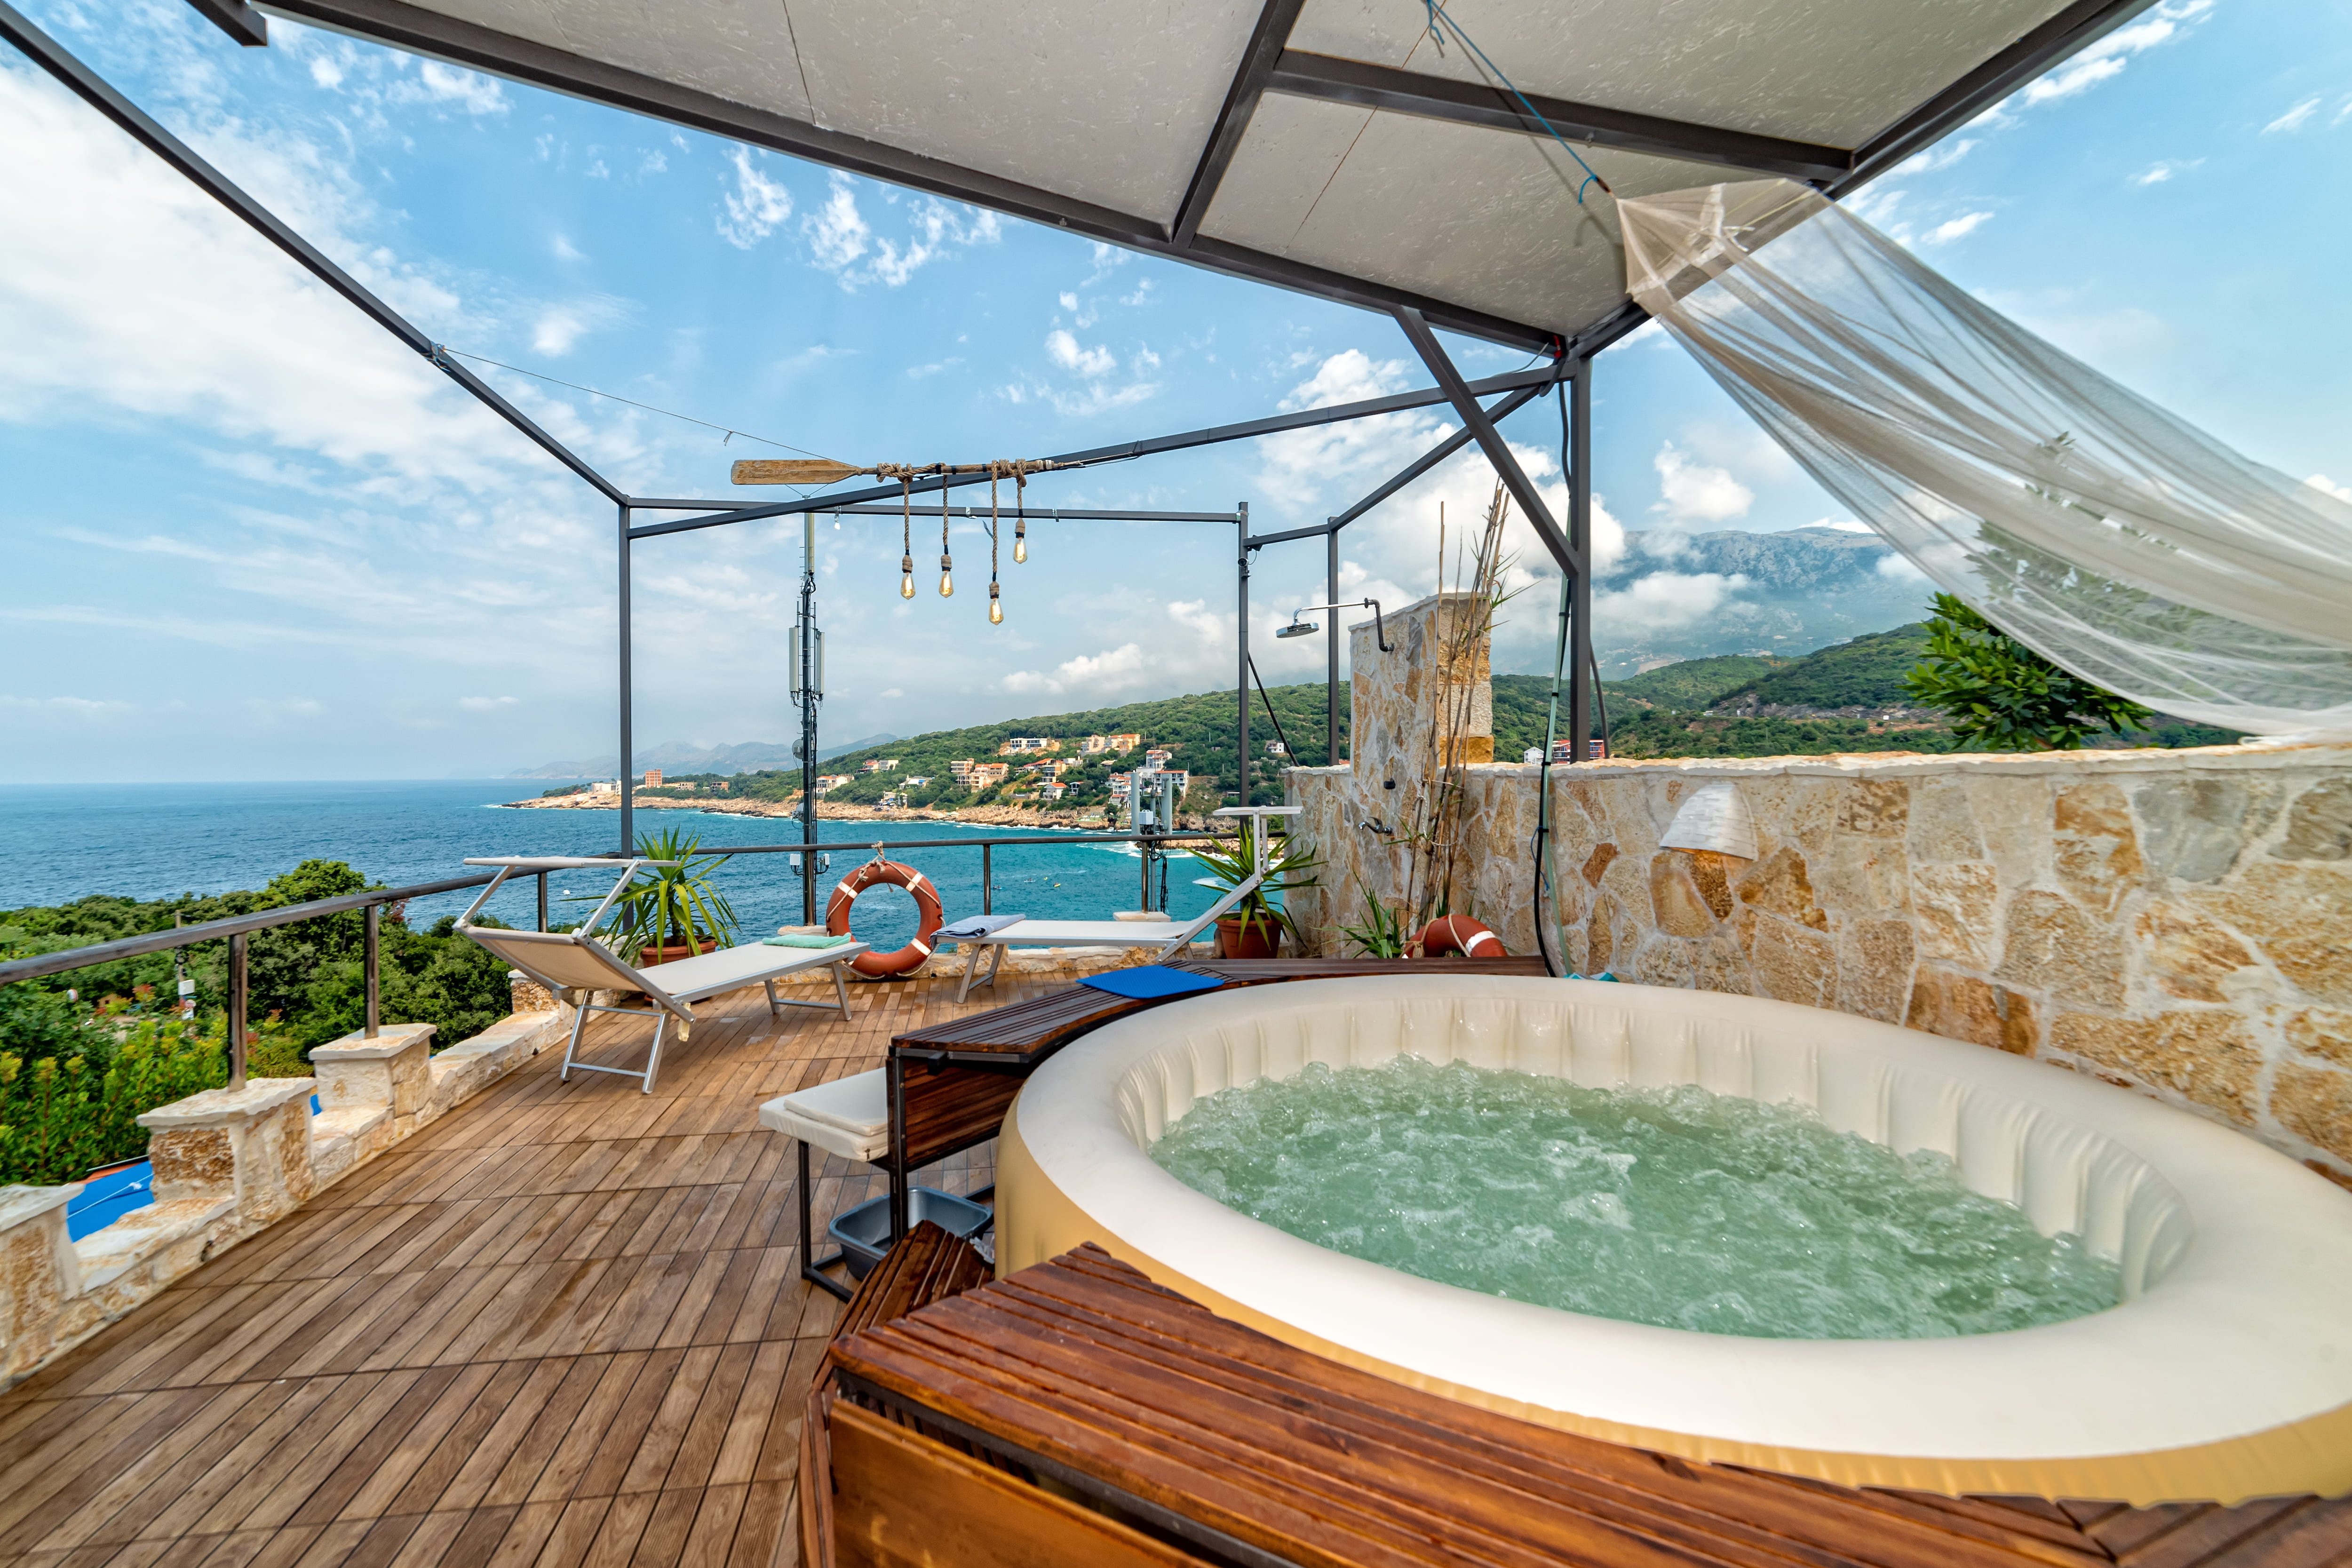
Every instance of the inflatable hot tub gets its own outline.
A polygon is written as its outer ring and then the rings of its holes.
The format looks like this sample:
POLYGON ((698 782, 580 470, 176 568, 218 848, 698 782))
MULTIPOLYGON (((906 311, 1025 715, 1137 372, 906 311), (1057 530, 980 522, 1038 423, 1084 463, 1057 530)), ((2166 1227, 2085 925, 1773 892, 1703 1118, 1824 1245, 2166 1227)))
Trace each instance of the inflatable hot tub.
POLYGON ((999 1266, 1009 1272, 1091 1239, 1172 1289, 1290 1343, 1440 1394, 1565 1429, 1696 1458, 1742 1464, 1853 1485, 2152 1502, 2352 1490, 2352 1195, 2244 1135, 2059 1068, 1852 1016, 1756 998, 1585 982, 1466 976, 1402 976, 1304 982, 1209 994, 1120 1019, 1065 1050, 1027 1083, 1006 1123, 999 1152, 999 1266), (1974 1191, 2020 1205, 2045 1237, 2069 1232, 2117 1267, 2120 1298, 2113 1309, 2034 1328, 1937 1340, 1773 1340, 1689 1331, 1581 1315, 1444 1285, 1324 1249, 1229 1209, 1160 1170, 1147 1151, 1201 1096, 1306 1068, 1379 1066, 1402 1055, 1564 1079, 1587 1087, 1694 1085, 1721 1094, 1811 1106, 1828 1125, 1895 1150, 1947 1153, 1974 1191))

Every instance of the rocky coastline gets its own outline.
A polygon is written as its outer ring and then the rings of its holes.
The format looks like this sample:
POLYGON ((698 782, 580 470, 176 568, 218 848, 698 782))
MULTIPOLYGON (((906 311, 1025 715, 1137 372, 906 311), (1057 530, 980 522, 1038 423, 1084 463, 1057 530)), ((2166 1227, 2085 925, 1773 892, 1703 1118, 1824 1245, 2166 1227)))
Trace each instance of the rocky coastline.
MULTIPOLYGON (((959 808, 898 808, 884 810, 868 805, 819 801, 816 815, 824 821, 949 822, 968 826, 1078 828, 1089 814, 1081 810, 1042 810, 1003 804, 959 808)), ((798 819, 798 803, 715 797, 700 799, 637 796, 631 802, 635 811, 673 810, 714 815, 798 819)), ((574 795, 502 803, 509 809, 618 810, 616 796, 574 795)), ((1099 826, 1104 821, 1098 811, 1087 826, 1099 826)))

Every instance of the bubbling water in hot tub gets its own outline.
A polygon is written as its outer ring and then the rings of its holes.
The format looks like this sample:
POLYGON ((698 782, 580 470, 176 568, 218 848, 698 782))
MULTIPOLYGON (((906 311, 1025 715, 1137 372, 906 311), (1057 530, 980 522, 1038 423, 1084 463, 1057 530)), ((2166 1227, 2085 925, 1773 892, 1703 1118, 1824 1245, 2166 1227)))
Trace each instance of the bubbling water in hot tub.
POLYGON ((1202 1099, 1151 1147, 1151 1158, 1188 1185, 1241 1213, 1327 1248, 1443 1283, 1589 1315, 1715 1333, 1788 1339, 1916 1339, 1986 1333, 2075 1319, 2116 1305, 2119 1271, 2069 1236, 2042 1237, 2020 1207, 1969 1191, 1947 1157, 1924 1152, 1905 1155, 1825 1125, 1811 1109, 1714 1094, 1697 1088, 1591 1089, 1551 1078, 1402 1057, 1376 1068, 1310 1066, 1294 1077, 1226 1089, 1202 1099))

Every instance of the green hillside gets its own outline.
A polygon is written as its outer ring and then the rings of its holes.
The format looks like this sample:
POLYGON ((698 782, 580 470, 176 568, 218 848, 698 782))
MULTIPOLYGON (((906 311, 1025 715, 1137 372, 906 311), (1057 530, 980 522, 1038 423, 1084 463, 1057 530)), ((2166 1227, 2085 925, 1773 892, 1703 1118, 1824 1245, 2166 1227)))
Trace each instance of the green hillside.
MULTIPOLYGON (((1057 805, 1064 809, 1108 805, 1109 773, 1130 770, 1143 761, 1142 748, 1165 747, 1174 752, 1171 764, 1192 774, 1192 808, 1211 809, 1234 790, 1235 700, 1229 689, 926 733, 845 753, 824 763, 821 773, 851 775, 853 782, 829 792, 827 801, 876 805, 886 793, 904 794, 911 805, 962 806, 1017 801, 1035 783, 1017 771, 1031 756, 998 756, 998 746, 1015 736, 1052 736, 1066 742, 1054 759, 1075 765, 1059 777, 1068 790, 1057 805), (1014 764, 1003 784, 976 795, 956 787, 948 764, 960 758, 1014 764), (1133 752, 1080 756, 1074 743, 1090 734, 1140 733, 1142 746, 1133 752), (896 759, 898 767, 870 774, 858 772, 868 759, 896 759), (919 776, 929 782, 910 788, 906 781, 919 776)), ((1302 763, 1321 764, 1327 757, 1325 688, 1319 683, 1266 689, 1291 756, 1268 753, 1277 730, 1254 695, 1250 724, 1253 798, 1263 805, 1280 801, 1280 768, 1294 757, 1302 763)), ((733 797, 782 800, 798 795, 801 775, 795 768, 740 774, 728 781, 733 797)), ((1343 686, 1340 709, 1341 750, 1347 745, 1347 695, 1343 686)), ((688 776, 685 781, 707 794, 717 779, 688 776)))
POLYGON ((1903 688, 1904 678, 1926 656, 1928 630, 1924 621, 1864 636, 1818 650, 1780 668, 1723 689, 1701 706, 1727 709, 1759 706, 1783 706, 1831 710, 1849 708, 1887 709, 1912 705, 1903 688))
POLYGON ((1794 662, 1788 658, 1770 656, 1732 655, 1679 660, 1622 680, 1603 683, 1610 700, 1629 710, 1635 707, 1657 706, 1674 709, 1704 709, 1719 694, 1764 677, 1794 662))
MULTIPOLYGON (((1916 623, 1827 647, 1796 658, 1745 655, 1694 658, 1603 685, 1613 750, 1622 757, 1808 755, 1841 752, 1952 750, 1955 742, 1942 723, 1912 713, 1901 680, 1925 651, 1926 626, 1916 623)), ((910 737, 829 758, 819 771, 853 779, 827 795, 835 802, 872 805, 894 792, 914 805, 944 807, 1024 802, 1036 780, 1017 771, 1025 756, 999 757, 998 746, 1016 735, 1063 739, 1062 810, 1107 805, 1108 775, 1140 763, 1141 751, 1082 757, 1074 743, 1090 734, 1139 733, 1143 747, 1168 747, 1174 765, 1192 774, 1192 811, 1226 804, 1234 791, 1234 696, 1221 690, 1081 711, 1015 720, 910 737), (965 758, 1014 764, 1003 784, 975 795, 955 786, 948 764, 965 758), (861 774, 858 765, 872 758, 897 759, 895 769, 861 774)), ((1326 761, 1324 686, 1303 682, 1267 689, 1290 755, 1270 754, 1265 744, 1278 737, 1261 703, 1252 702, 1252 795, 1258 804, 1280 800, 1280 769, 1290 761, 1318 766, 1326 761)), ((1547 676, 1498 675, 1492 681, 1496 759, 1512 762, 1543 742, 1551 687, 1547 676)), ((730 796, 784 801, 798 794, 801 774, 796 768, 739 774, 727 781, 730 796)), ((2130 743, 2171 746, 2212 744, 2237 738, 2225 731, 2162 718, 2130 743)), ((675 776, 650 795, 712 792, 719 776, 675 776)), ((1347 690, 1341 688, 1341 753, 1348 743, 1347 690)))

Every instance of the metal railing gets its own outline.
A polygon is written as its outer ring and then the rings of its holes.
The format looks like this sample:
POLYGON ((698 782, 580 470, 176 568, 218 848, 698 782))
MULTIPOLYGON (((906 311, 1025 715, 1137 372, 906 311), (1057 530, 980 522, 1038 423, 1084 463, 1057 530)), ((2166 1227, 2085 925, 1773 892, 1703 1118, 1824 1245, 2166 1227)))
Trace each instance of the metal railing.
MULTIPOLYGON (((427 896, 480 887, 493 879, 490 872, 392 889, 375 889, 292 905, 1 963, 0 985, 225 939, 229 942, 226 1009, 231 1089, 246 1086, 248 941, 251 933, 353 910, 364 910, 363 963, 365 992, 364 1037, 374 1038, 380 1035, 380 924, 383 907, 427 896)), ((538 876, 538 922, 540 931, 548 929, 547 873, 538 876)))
POLYGON ((1142 848, 1141 888, 1142 908, 1151 908, 1151 877, 1159 846, 1182 841, 1229 840, 1237 837, 1233 830, 1181 829, 1160 832, 1035 833, 939 839, 795 841, 771 845, 712 846, 699 852, 724 858, 748 854, 813 853, 822 856, 836 852, 868 850, 879 852, 942 848, 979 848, 982 856, 982 913, 992 913, 992 857, 995 847, 1099 843, 1134 843, 1142 848))
MULTIPOLYGON (((252 933, 354 910, 365 911, 362 959, 365 993, 364 1037, 376 1038, 381 1029, 380 925, 383 907, 429 896, 484 887, 497 873, 487 872, 420 884, 363 891, 0 963, 0 985, 218 941, 228 941, 227 1024, 231 1089, 243 1088, 247 1080, 248 941, 252 933)), ((981 851, 982 913, 992 912, 993 850, 999 847, 1118 842, 1142 847, 1142 907, 1151 908, 1151 878, 1161 847, 1190 841, 1233 838, 1232 831, 1193 830, 1160 832, 1026 833, 943 839, 843 840, 713 847, 708 853, 721 856, 977 848, 981 851)), ((549 930, 549 870, 536 873, 537 930, 549 930)))

